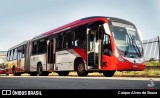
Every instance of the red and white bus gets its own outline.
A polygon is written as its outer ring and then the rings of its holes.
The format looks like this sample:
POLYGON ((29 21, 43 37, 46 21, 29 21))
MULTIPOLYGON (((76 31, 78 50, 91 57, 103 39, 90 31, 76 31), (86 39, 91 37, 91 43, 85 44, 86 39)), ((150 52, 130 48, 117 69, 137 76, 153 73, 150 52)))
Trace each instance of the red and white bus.
POLYGON ((144 70, 143 52, 142 45, 140 38, 135 25, 128 21, 119 18, 107 17, 96 16, 94 17, 89 17, 78 20, 60 27, 44 33, 29 40, 25 41, 19 45, 15 46, 8 50, 7 57, 8 62, 6 67, 6 71, 8 74, 12 73, 15 75, 19 75, 24 72, 30 73, 30 75, 48 75, 48 73, 53 71, 58 73, 61 76, 67 76, 70 71, 77 71, 78 76, 86 76, 90 72, 99 72, 103 73, 105 77, 110 77, 114 75, 115 71, 140 71, 144 70))

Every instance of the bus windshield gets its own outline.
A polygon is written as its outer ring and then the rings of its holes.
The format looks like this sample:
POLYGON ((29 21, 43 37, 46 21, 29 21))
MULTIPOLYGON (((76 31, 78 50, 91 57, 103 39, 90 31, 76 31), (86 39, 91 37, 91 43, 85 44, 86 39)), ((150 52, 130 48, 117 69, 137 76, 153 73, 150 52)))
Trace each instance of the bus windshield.
POLYGON ((131 25, 123 23, 116 22, 112 22, 111 29, 115 44, 118 49, 122 54, 122 55, 126 57, 133 58, 141 57, 142 55, 142 48, 140 39, 134 26, 135 25, 131 25))

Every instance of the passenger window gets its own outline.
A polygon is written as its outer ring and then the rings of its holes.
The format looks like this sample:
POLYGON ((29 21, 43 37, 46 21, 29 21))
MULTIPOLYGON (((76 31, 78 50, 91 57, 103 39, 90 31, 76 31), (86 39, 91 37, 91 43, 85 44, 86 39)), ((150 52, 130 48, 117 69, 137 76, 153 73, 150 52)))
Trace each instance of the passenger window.
POLYGON ((47 41, 45 39, 41 39, 39 42, 38 47, 38 54, 45 53, 47 48, 47 41))
POLYGON ((7 59, 9 62, 10 58, 9 60, 10 56, 10 51, 8 51, 7 54, 7 59))
POLYGON ((24 46, 23 44, 22 48, 21 52, 22 50, 21 55, 22 53, 21 57, 24 58, 25 54, 25 44, 24 46))
POLYGON ((17 58, 17 49, 14 49, 13 54, 13 60, 16 60, 17 58))
POLYGON ((10 61, 13 60, 13 50, 11 50, 10 55, 9 61, 10 59, 10 61))
POLYGON ((37 45, 38 47, 37 41, 34 41, 32 44, 32 54, 36 54, 37 52, 37 45))

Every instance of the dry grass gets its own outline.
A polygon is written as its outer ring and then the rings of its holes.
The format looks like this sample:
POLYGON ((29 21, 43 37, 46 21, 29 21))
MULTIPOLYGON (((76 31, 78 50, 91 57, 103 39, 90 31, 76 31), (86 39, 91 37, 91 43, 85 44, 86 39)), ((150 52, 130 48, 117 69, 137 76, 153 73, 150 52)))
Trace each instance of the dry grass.
POLYGON ((121 76, 129 75, 136 76, 146 76, 144 77, 151 76, 160 76, 160 70, 158 69, 146 69, 143 71, 121 71, 123 72, 118 71, 115 73, 115 77, 116 75, 121 76))
POLYGON ((145 65, 148 66, 160 66, 160 62, 158 61, 148 61, 150 62, 145 62, 145 65))

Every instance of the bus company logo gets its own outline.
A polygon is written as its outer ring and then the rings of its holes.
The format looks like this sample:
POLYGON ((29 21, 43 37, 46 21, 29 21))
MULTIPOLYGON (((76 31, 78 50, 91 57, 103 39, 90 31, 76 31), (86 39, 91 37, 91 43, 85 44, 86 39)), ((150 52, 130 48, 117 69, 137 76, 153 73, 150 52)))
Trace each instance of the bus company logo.
POLYGON ((2 95, 11 95, 11 90, 2 90, 2 95))
POLYGON ((136 60, 134 60, 133 63, 136 64, 136 60))

